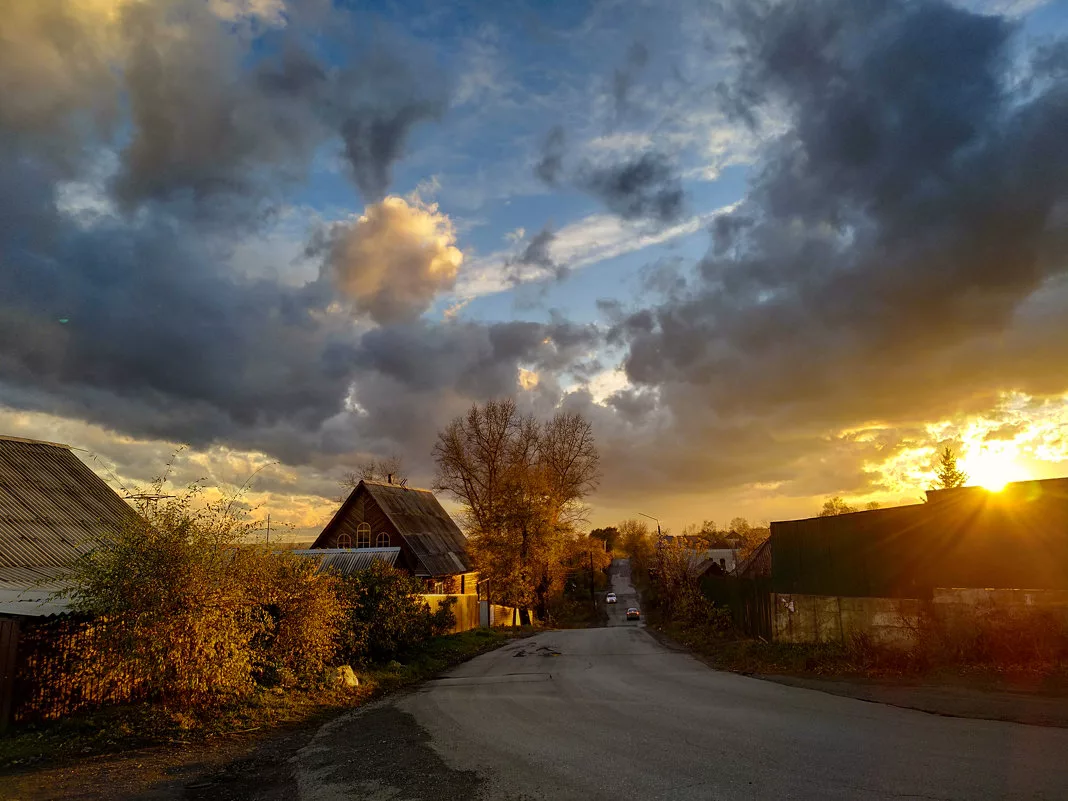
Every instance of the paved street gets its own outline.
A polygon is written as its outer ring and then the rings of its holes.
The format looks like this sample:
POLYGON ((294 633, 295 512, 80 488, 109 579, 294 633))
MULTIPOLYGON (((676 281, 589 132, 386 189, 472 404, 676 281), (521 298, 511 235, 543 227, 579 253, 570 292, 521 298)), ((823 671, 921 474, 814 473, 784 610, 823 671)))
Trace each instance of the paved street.
POLYGON ((685 654, 665 649, 636 624, 620 620, 627 606, 634 603, 625 565, 618 565, 614 582, 621 600, 608 628, 548 632, 473 660, 414 693, 341 718, 324 728, 298 758, 300 798, 511 799, 850 799, 930 798, 939 799, 1068 799, 1068 730, 935 716, 714 671, 685 654))
POLYGON ((637 592, 632 584, 629 560, 623 559, 618 559, 613 562, 610 573, 612 590, 617 593, 618 603, 606 605, 609 626, 617 626, 644 627, 644 622, 627 621, 625 615, 627 608, 632 606, 642 609, 637 592))

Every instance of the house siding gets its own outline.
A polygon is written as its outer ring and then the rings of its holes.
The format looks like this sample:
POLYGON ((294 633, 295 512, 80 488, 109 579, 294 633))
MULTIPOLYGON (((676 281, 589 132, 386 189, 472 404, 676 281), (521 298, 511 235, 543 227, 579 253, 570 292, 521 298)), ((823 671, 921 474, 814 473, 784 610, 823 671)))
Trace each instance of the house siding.
POLYGON ((341 517, 315 541, 314 548, 339 548, 338 541, 342 535, 348 535, 351 543, 350 547, 357 547, 357 525, 365 522, 371 527, 371 545, 375 548, 378 534, 384 532, 390 536, 390 545, 381 547, 398 547, 402 550, 395 566, 414 576, 418 562, 411 550, 397 531, 393 524, 369 495, 361 493, 341 517))
POLYGON ((395 566, 422 580, 429 593, 471 594, 476 592, 477 579, 466 551, 466 540, 431 492, 361 481, 312 545, 312 549, 359 548, 358 527, 365 522, 370 528, 370 548, 396 547, 401 550, 395 566), (390 543, 379 542, 379 536, 385 534, 390 543))

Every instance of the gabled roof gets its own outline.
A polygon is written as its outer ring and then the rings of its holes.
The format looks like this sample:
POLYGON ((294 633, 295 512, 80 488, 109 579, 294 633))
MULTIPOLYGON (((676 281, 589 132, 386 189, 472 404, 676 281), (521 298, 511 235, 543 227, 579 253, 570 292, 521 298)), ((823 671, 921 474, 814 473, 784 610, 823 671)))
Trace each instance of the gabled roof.
POLYGON ((341 575, 347 576, 357 571, 369 568, 375 562, 381 562, 390 566, 394 566, 400 553, 400 547, 389 547, 385 548, 366 548, 360 549, 350 548, 295 550, 294 554, 304 557, 321 559, 318 572, 322 572, 328 569, 332 569, 341 575))
POLYGON ((65 445, 10 437, 0 436, 0 590, 18 593, 21 606, 25 606, 28 598, 46 592, 46 585, 60 579, 68 566, 84 553, 103 535, 137 519, 135 511, 65 445))
POLYGON ((431 491, 372 481, 361 480, 326 527, 316 542, 329 537, 333 530, 347 516, 361 490, 367 493, 391 522, 419 563, 415 567, 416 576, 444 576, 473 571, 474 567, 467 552, 466 538, 431 491))

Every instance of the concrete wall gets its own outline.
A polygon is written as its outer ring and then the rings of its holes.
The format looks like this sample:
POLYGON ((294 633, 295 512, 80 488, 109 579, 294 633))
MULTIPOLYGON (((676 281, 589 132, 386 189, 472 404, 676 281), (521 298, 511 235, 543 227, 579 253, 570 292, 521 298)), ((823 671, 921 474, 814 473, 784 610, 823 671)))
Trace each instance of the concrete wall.
POLYGON ((823 596, 773 593, 773 639, 783 642, 845 642, 851 635, 863 633, 879 644, 903 644, 910 641, 921 610, 921 602, 915 599, 905 599, 823 596))
POLYGON ((878 644, 907 645, 913 642, 920 618, 925 609, 949 625, 958 620, 973 619, 976 614, 990 611, 1051 610, 1063 615, 1068 623, 1068 591, 1052 590, 1021 590, 937 588, 930 603, 914 599, 830 596, 773 593, 773 638, 781 642, 845 642, 852 634, 864 634, 878 644))

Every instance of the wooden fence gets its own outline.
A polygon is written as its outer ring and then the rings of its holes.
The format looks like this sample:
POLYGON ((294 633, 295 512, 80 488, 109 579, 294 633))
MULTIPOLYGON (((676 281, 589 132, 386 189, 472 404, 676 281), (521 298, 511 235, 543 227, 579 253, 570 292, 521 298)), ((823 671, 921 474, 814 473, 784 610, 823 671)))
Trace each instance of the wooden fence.
POLYGON ((12 685, 13 697, 9 719, 18 723, 56 719, 106 703, 121 703, 137 700, 145 694, 145 685, 130 675, 105 669, 99 657, 99 644, 102 633, 102 622, 65 618, 31 626, 23 626, 19 637, 12 685))
POLYGON ((766 577, 705 576, 701 582, 702 592, 718 606, 730 609, 735 626, 749 636, 771 640, 773 633, 773 625, 771 579, 766 577))

